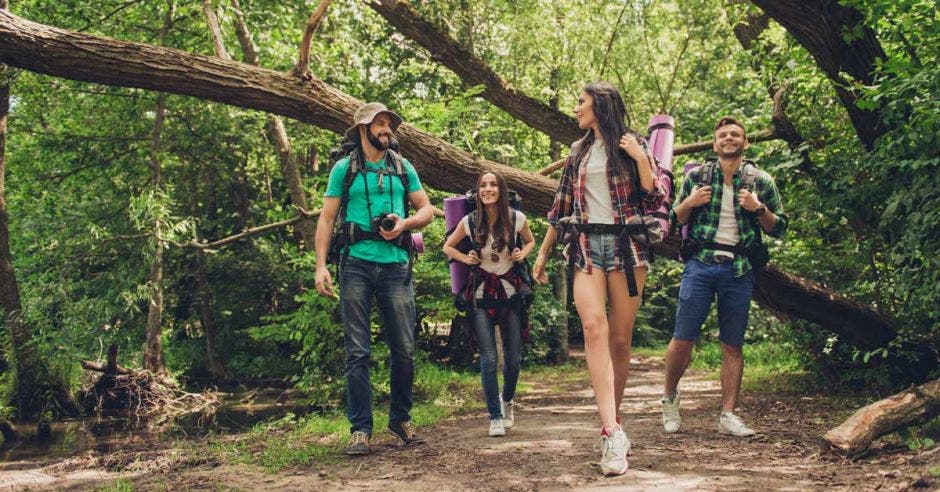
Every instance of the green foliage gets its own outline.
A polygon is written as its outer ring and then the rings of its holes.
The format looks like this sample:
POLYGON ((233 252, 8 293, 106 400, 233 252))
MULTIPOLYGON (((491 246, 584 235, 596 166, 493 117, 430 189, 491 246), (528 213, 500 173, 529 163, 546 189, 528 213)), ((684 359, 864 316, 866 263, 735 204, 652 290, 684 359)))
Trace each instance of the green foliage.
MULTIPOLYGON (((809 367, 827 384, 887 389, 912 377, 893 371, 884 356, 896 356, 901 342, 923 343, 940 350, 940 203, 938 27, 935 4, 928 0, 847 0, 876 32, 886 54, 872 86, 853 85, 861 107, 881 112, 885 132, 872 153, 863 150, 831 83, 810 54, 773 22, 750 53, 740 47, 730 28, 755 10, 752 6, 707 0, 675 2, 413 1, 417 11, 492 67, 511 88, 569 112, 583 83, 608 78, 624 92, 633 128, 641 129, 651 113, 666 109, 678 120, 677 143, 709 139, 716 114, 739 116, 751 132, 772 126, 768 85, 787 85, 787 114, 807 141, 795 150, 778 141, 755 144, 747 151, 777 180, 792 227, 786 239, 770 241, 774 264, 870 305, 895 322, 903 335, 895 346, 865 354, 817 326, 795 321, 781 322, 754 308, 747 338, 758 365, 788 371, 809 367)), ((93 85, 20 72, 13 78, 5 196, 10 214, 11 249, 23 304, 23 317, 52 373, 76 386, 81 378, 79 359, 101 359, 111 343, 119 346, 122 366, 138 366, 148 308, 148 276, 157 236, 179 242, 220 239, 253 226, 289 218, 294 214, 276 151, 266 135, 267 115, 179 96, 167 96, 161 152, 150 153, 157 95, 139 90, 93 85), (161 160, 163 187, 154 190, 150 179, 152 157, 161 160)), ((206 254, 207 297, 198 287, 196 252, 167 244, 164 256, 164 336, 167 361, 174 374, 207 376, 203 303, 216 328, 216 351, 234 377, 287 377, 309 391, 318 406, 336 405, 342 393, 342 329, 334 302, 312 291, 313 252, 302 250, 291 227, 232 243, 206 254)), ((460 79, 398 33, 363 2, 334 2, 313 40, 313 72, 324 81, 360 99, 384 101, 410 123, 479 156, 532 172, 556 159, 549 139, 481 98, 482 87, 460 79)), ((165 12, 164 2, 21 0, 12 3, 14 12, 33 21, 133 41, 156 43, 165 12)), ((424 229, 427 250, 414 264, 421 361, 454 317, 441 220, 424 229)), ((285 71, 293 66, 299 29, 310 10, 310 1, 242 0, 263 67, 285 71)), ((634 337, 636 345, 664 345, 672 334, 682 264, 659 259, 648 279, 634 337)), ((312 170, 313 155, 325 156, 339 136, 297 122, 285 121, 313 209, 321 205, 327 172, 312 170)), ((557 324, 570 313, 541 285, 530 314, 531 338, 523 353, 528 366, 555 359, 557 324)), ((179 3, 165 45, 205 55, 213 54, 199 2, 179 3)), ((376 318, 374 370, 377 399, 387 395, 386 353, 376 318)), ((217 1, 227 49, 239 59, 231 6, 217 1)), ((537 239, 544 235, 544 221, 529 214, 537 239)), ((571 340, 580 336, 576 315, 568 319, 571 340)), ((714 344, 708 344, 699 358, 714 364, 714 344)), ((710 341, 717 326, 711 317, 703 330, 710 341)), ((434 205, 451 194, 429 189, 434 205)), ((675 168, 702 156, 677 158, 675 168)), ((564 268, 553 258, 549 270, 564 268)))

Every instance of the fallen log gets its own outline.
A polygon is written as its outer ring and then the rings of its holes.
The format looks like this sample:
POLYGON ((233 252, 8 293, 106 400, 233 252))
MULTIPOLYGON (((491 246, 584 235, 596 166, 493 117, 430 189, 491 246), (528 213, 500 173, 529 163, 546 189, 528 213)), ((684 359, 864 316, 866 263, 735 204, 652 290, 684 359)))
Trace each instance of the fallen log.
POLYGON ((837 451, 850 456, 856 456, 867 450, 871 443, 879 437, 909 426, 925 422, 940 414, 940 378, 931 382, 911 388, 862 408, 857 411, 841 425, 825 434, 824 439, 837 451))
MULTIPOLYGON (((173 93, 282 115, 340 133, 349 128, 359 101, 315 78, 307 83, 294 76, 231 61, 195 55, 172 49, 93 36, 31 22, 0 9, 0 62, 31 71, 76 80, 173 93)), ((794 276, 770 265, 760 272, 754 298, 762 306, 777 314, 799 318, 825 326, 846 341, 866 350, 885 347, 898 336, 891 320, 869 306, 858 303, 814 282, 794 276)), ((551 206, 557 186, 557 180, 478 158, 408 124, 401 124, 397 134, 403 152, 415 166, 423 182, 439 190, 461 193, 486 169, 503 174, 508 186, 524 196, 523 207, 535 216, 545 214, 551 206)), ((937 354, 928 346, 919 343, 908 350, 916 355, 911 362, 900 358, 893 361, 919 381, 938 367, 937 354)), ((678 240, 655 248, 658 256, 678 258, 678 240)))

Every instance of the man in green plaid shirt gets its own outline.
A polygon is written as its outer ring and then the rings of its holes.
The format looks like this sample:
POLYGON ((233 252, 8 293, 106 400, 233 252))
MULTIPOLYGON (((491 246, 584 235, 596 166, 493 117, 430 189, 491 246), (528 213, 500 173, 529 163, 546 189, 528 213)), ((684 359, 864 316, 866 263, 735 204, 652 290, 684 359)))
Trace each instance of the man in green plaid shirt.
POLYGON ((668 433, 678 432, 680 425, 678 383, 690 361, 692 346, 700 337, 701 328, 716 296, 722 353, 721 379, 722 405, 718 426, 720 433, 740 437, 756 434, 734 413, 743 372, 743 356, 742 349, 756 273, 745 253, 760 241, 761 232, 778 238, 786 231, 787 223, 777 188, 771 176, 742 157, 749 145, 743 125, 733 118, 723 117, 716 126, 713 148, 718 157, 687 174, 673 209, 674 217, 679 225, 690 223, 689 237, 698 249, 687 262, 682 277, 676 319, 676 328, 666 353, 664 394, 662 401, 664 430, 668 433))

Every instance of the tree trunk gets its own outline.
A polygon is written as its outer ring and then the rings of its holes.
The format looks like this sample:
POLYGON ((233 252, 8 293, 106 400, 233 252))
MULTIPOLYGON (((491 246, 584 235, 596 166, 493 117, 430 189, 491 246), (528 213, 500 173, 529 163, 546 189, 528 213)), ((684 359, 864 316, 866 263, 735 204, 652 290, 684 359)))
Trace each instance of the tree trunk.
POLYGON ((912 388, 862 408, 857 411, 841 425, 825 434, 825 440, 836 449, 845 454, 855 456, 864 452, 874 440, 881 436, 915 424, 926 422, 940 414, 940 380, 935 380, 924 385, 912 388))
MULTIPOLYGON (((224 363, 217 355, 215 344, 217 329, 215 322, 213 305, 214 301, 210 285, 208 279, 205 253, 203 249, 196 248, 195 255, 195 278, 196 298, 198 303, 201 323, 205 334, 207 361, 207 366, 211 375, 218 379, 228 379, 228 372, 224 363)), ((199 179, 200 171, 197 167, 190 185, 190 215, 194 217, 198 215, 199 179)), ((208 173, 207 188, 214 191, 214 173, 208 173)), ((212 201, 207 199, 207 203, 212 201)))
POLYGON ((780 24, 814 57, 818 65, 833 83, 837 94, 847 111, 860 140, 868 150, 873 149, 875 140, 885 132, 878 111, 863 110, 857 106, 858 94, 850 88, 853 82, 860 82, 866 85, 873 84, 877 60, 887 60, 886 56, 873 30, 864 25, 862 15, 859 11, 836 0, 811 1, 795 0, 751 0, 755 5, 780 24), (847 33, 859 33, 850 41, 846 41, 847 33), (842 74, 846 74, 851 78, 847 79, 842 74))
MULTIPOLYGON (((308 203, 297 161, 292 157, 292 146, 283 122, 277 115, 271 115, 267 123, 269 137, 277 152, 284 177, 288 187, 292 204, 305 210, 308 210, 308 203)), ((259 66, 259 59, 251 38, 251 35, 238 4, 237 0, 232 0, 232 4, 235 9, 236 31, 243 54, 243 59, 250 65, 259 66)), ((312 219, 303 219, 298 226, 305 250, 311 253, 315 248, 315 224, 312 219)), ((221 46, 221 40, 217 43, 221 46)))
MULTIPOLYGON (((63 412, 72 416, 77 415, 78 409, 64 385, 54 381, 46 365, 36 349, 29 326, 24 323, 21 317, 22 307, 9 244, 9 216, 5 198, 5 173, 6 169, 5 148, 10 100, 9 84, 1 84, 0 89, 0 309, 11 350, 3 352, 12 355, 7 363, 13 368, 15 376, 12 394, 12 405, 16 410, 17 420, 33 420, 45 413, 46 397, 51 394, 63 412)), ((0 80, 7 81, 8 68, 0 65, 0 80)))
POLYGON ((214 301, 207 277, 205 252, 201 249, 196 249, 196 280, 201 323, 205 333, 207 360, 207 365, 211 375, 221 380, 230 377, 223 361, 219 358, 215 347, 217 330, 215 323, 213 305, 214 301))
POLYGON ((554 297, 562 304, 564 313, 562 318, 556 325, 552 327, 552 343, 550 347, 550 352, 551 362, 555 364, 560 364, 568 361, 569 315, 566 304, 567 303, 568 289, 567 268, 559 268, 557 272, 552 277, 552 287, 554 297))
POLYGON ((530 126, 548 135, 551 139, 569 145, 584 135, 574 118, 555 109, 544 103, 511 88, 509 84, 501 79, 491 68, 452 38, 438 29, 424 18, 407 2, 400 0, 367 0, 366 4, 381 15, 401 33, 419 44, 429 51, 432 59, 448 67, 469 85, 481 85, 485 88, 481 96, 530 126))
MULTIPOLYGON (((145 335, 145 347, 143 357, 143 368, 157 374, 165 374, 166 372, 162 347, 163 276, 163 266, 164 244, 160 239, 161 233, 161 224, 158 219, 154 224, 154 233, 155 249, 151 264, 148 282, 149 296, 147 321, 145 335)), ((152 136, 150 153, 152 186, 156 190, 161 190, 162 173, 160 156, 162 132, 165 119, 165 93, 160 93, 157 99, 155 120, 152 136)))
MULTIPOLYGON (((285 74, 237 63, 139 43, 132 43, 72 32, 27 21, 0 10, 0 62, 41 73, 77 80, 175 93, 283 115, 340 133, 351 125, 354 112, 361 102, 315 78, 305 82, 285 74)), ((755 293, 755 301, 775 312, 819 323, 847 339, 856 340, 868 347, 875 341, 894 340, 897 332, 886 319, 873 310, 810 281, 792 276, 770 265, 760 273, 761 284, 755 293)), ((437 189, 460 193, 485 170, 494 170, 506 177, 507 185, 521 193, 525 210, 536 215, 547 213, 558 185, 556 180, 478 158, 407 124, 402 124, 396 132, 403 152, 412 162, 426 184, 437 189)), ((924 358, 911 368, 937 367, 936 355, 923 346, 917 346, 924 358)), ((674 241, 656 249, 658 255, 676 259, 679 245, 674 241)))
MULTIPOLYGON (((805 140, 794 124, 786 115, 786 101, 785 97, 786 87, 775 82, 779 79, 776 73, 764 74, 763 78, 770 81, 767 88, 768 94, 773 102, 773 111, 771 119, 775 134, 787 142, 788 148, 792 151, 799 150, 802 161, 799 165, 799 169, 807 173, 814 173, 815 168, 809 154, 809 149, 804 146, 805 140)), ((763 32, 768 28, 770 19, 766 13, 748 16, 743 22, 733 26, 734 34, 744 49, 751 54, 751 65, 754 71, 760 74, 763 70, 760 60, 775 56, 773 46, 768 43, 758 50, 755 43, 763 32)))

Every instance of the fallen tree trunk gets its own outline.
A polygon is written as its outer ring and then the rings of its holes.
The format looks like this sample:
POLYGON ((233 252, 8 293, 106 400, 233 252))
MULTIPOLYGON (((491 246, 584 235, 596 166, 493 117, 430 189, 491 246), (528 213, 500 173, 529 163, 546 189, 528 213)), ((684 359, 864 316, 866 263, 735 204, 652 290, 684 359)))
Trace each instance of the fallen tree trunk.
POLYGON ((912 388, 862 408, 857 411, 841 425, 825 434, 825 440, 836 450, 850 456, 856 456, 867 450, 871 443, 879 437, 909 426, 925 422, 940 414, 940 378, 926 384, 912 388))
MULTIPOLYGON (((168 92, 283 115, 342 134, 352 124, 353 114, 361 102, 315 78, 306 82, 290 75, 240 63, 186 53, 178 50, 87 35, 30 22, 0 9, 0 62, 40 73, 83 81, 168 92)), ((775 313, 819 323, 862 348, 870 349, 883 347, 898 334, 888 320, 869 307, 839 295, 824 287, 769 266, 760 273, 754 300, 775 313)), ((505 176, 508 186, 519 192, 526 210, 536 215, 545 214, 550 207, 557 185, 557 180, 478 158, 410 125, 402 124, 396 132, 404 154, 412 161, 425 183, 437 189, 460 193, 484 171, 493 170, 505 176)), ((925 346, 916 346, 914 351, 922 355, 917 361, 905 364, 912 374, 924 375, 937 366, 937 357, 925 346)), ((656 249, 657 255, 678 259, 678 244, 674 241, 656 249)))

